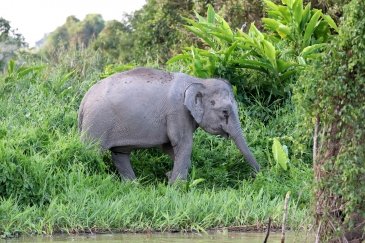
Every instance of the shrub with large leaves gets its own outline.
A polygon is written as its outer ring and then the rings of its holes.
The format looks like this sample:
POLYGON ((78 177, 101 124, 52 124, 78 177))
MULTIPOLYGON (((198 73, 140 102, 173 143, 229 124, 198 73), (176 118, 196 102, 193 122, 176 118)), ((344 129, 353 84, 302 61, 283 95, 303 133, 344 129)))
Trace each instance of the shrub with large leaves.
MULTIPOLYGON (((273 36, 278 38, 287 42, 292 49, 293 55, 301 57, 301 63, 305 59, 316 56, 312 55, 325 46, 331 34, 331 28, 337 32, 338 28, 335 22, 329 15, 323 14, 321 10, 315 9, 311 9, 311 5, 310 1, 304 8, 303 0, 282 0, 284 5, 278 5, 269 0, 264 0, 266 10, 268 17, 262 19, 265 28, 274 34, 273 36)), ((272 41, 276 41, 273 37, 272 41)))
MULTIPOLYGON (((207 77, 216 76, 230 78, 236 70, 249 69, 256 70, 266 75, 271 81, 270 91, 276 95, 283 95, 294 75, 306 65, 309 59, 321 50, 331 34, 330 27, 337 31, 337 26, 330 16, 322 14, 321 10, 311 9, 309 3, 304 9, 302 0, 283 0, 283 5, 277 5, 269 0, 265 1, 268 18, 263 18, 267 33, 260 32, 252 22, 247 33, 240 30, 233 31, 225 20, 217 14, 212 7, 208 5, 207 17, 203 17, 196 13, 197 20, 185 19, 188 24, 185 26, 205 43, 205 48, 191 47, 186 48, 183 52, 169 60, 168 64, 179 62, 183 63, 184 70, 198 77, 207 77)), ((258 86, 262 84, 268 80, 257 80, 258 86)))

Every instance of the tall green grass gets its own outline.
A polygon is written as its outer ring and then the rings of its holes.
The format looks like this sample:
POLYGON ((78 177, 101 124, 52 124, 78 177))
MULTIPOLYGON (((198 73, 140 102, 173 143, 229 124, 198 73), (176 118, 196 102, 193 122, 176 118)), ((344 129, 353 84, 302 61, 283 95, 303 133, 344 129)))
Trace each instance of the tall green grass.
MULTIPOLYGON (((136 183, 120 183, 115 176, 107 175, 98 175, 87 173, 85 169, 80 166, 74 165, 70 172, 57 181, 63 186, 64 192, 53 196, 50 202, 44 205, 23 205, 13 198, 1 199, 0 210, 0 231, 6 234, 17 232, 22 233, 42 233, 51 234, 55 232, 83 232, 116 230, 121 231, 148 231, 152 230, 165 231, 183 230, 188 231, 201 231, 208 228, 238 226, 251 226, 255 228, 262 228, 270 216, 273 220, 273 228, 281 225, 283 202, 283 198, 279 196, 272 198, 262 189, 257 193, 253 191, 249 185, 243 184, 237 189, 218 190, 214 189, 192 189, 188 191, 182 190, 181 187, 167 186, 163 184, 153 185, 143 185, 136 183)), ((292 229, 299 229, 309 222, 307 209, 301 208, 294 201, 290 204, 289 213, 289 224, 292 229)))
POLYGON ((268 113, 268 119, 264 121, 257 114, 261 114, 266 110, 262 103, 241 105, 241 121, 248 141, 254 153, 263 167, 263 171, 253 179, 249 172, 249 166, 244 162, 243 157, 232 142, 206 133, 200 130, 194 136, 193 162, 188 185, 170 187, 166 185, 165 173, 172 168, 172 163, 167 156, 156 150, 136 151, 131 159, 140 182, 134 183, 121 182, 116 174, 108 153, 102 153, 95 145, 81 143, 77 129, 77 110, 82 97, 89 87, 99 79, 103 66, 98 52, 87 50, 63 52, 51 62, 34 58, 26 59, 24 64, 27 68, 38 66, 24 75, 18 67, 11 73, 3 73, 0 78, 0 234, 5 236, 17 233, 45 233, 93 230, 102 231, 111 229, 116 230, 200 230, 216 227, 247 225, 263 226, 269 217, 273 217, 275 226, 280 225, 282 203, 286 192, 292 190, 293 198, 290 209, 290 227, 299 228, 307 223, 309 192, 311 173, 299 155, 291 152, 296 149, 295 143, 288 141, 290 151, 293 155, 291 170, 287 172, 279 171, 270 160, 270 139, 275 136, 281 137, 293 128, 295 122, 290 115, 290 105, 280 107, 268 113), (197 179, 203 179, 196 185, 197 179))

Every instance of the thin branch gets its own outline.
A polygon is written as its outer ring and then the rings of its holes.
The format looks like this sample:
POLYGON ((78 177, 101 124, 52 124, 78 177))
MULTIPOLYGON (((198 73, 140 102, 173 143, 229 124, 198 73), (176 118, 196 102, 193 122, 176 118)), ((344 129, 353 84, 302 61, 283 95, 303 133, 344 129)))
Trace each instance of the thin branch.
POLYGON ((269 237, 271 225, 271 220, 272 220, 270 216, 269 219, 267 229, 266 236, 264 242, 265 243, 267 243, 267 241, 269 237))
POLYGON ((285 227, 287 219, 288 213, 287 214, 288 208, 288 204, 290 197, 290 192, 287 192, 285 199, 284 208, 284 213, 283 217, 282 230, 281 243, 284 243, 285 241, 285 228, 287 227, 285 227))
POLYGON ((315 243, 319 243, 320 241, 320 235, 321 229, 322 221, 320 221, 317 231, 316 236, 315 243))
POLYGON ((319 117, 317 114, 316 118, 314 131, 313 142, 313 166, 315 167, 317 163, 317 159, 318 143, 318 139, 319 123, 319 117))

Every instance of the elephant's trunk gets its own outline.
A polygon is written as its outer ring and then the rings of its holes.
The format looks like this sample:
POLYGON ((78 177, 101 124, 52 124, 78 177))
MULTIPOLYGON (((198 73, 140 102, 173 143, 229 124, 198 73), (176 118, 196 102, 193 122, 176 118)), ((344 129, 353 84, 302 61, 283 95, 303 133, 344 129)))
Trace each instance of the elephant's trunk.
POLYGON ((227 132, 235 143, 238 148, 243 155, 244 155, 246 159, 249 163, 255 170, 255 171, 259 173, 260 167, 251 151, 250 150, 243 135, 238 117, 236 115, 232 115, 235 117, 231 117, 230 121, 228 124, 227 128, 227 132))

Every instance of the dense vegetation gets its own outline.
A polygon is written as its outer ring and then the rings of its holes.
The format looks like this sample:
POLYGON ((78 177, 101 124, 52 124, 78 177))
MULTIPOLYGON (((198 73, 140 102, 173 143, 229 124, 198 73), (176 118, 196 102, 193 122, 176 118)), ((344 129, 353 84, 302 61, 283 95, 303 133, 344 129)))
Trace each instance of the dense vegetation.
MULTIPOLYGON (((364 43, 361 21, 356 22, 356 17, 349 17, 339 29, 336 23, 342 14, 342 2, 289 0, 277 1, 179 1, 149 0, 144 7, 121 21, 105 22, 101 15, 89 15, 82 21, 70 16, 63 25, 49 35, 38 53, 11 50, 12 60, 4 62, 6 67, 0 79, 0 235, 7 236, 22 233, 40 233, 118 230, 128 231, 163 230, 202 230, 215 227, 246 226, 262 227, 271 216, 275 228, 281 224, 284 195, 290 190, 292 196, 289 206, 289 226, 293 229, 306 228, 312 221, 310 214, 313 188, 312 169, 313 120, 320 114, 322 134, 339 121, 345 127, 344 134, 356 134, 348 131, 364 131, 361 126, 363 103, 356 103, 352 98, 361 96, 363 81, 361 68, 364 43), (142 150, 132 153, 132 163, 140 180, 130 183, 120 181, 108 153, 101 153, 93 144, 85 144, 80 141, 76 123, 78 106, 86 90, 101 78, 140 65, 144 65, 185 72, 200 77, 218 77, 227 79, 233 84, 239 107, 241 124, 248 142, 263 170, 254 178, 234 143, 198 130, 195 135, 191 169, 188 182, 172 186, 167 185, 165 173, 171 169, 172 164, 169 158, 157 150, 142 150), (350 120, 344 121, 332 116, 338 102, 347 102, 343 107, 350 120), (349 78, 356 83, 351 87, 341 83, 349 78), (332 100, 332 95, 339 92, 348 94, 332 100), (337 67, 343 67, 338 79, 337 67), (355 45, 356 54, 350 53, 355 45), (323 113, 324 106, 330 110, 323 113)), ((362 147, 350 136, 334 144, 355 142, 340 154, 344 156, 336 170, 345 172, 337 175, 351 184, 347 186, 329 181, 331 185, 338 185, 336 197, 342 198, 342 203, 348 206, 343 213, 360 215, 365 210, 359 206, 364 192, 359 188, 355 198, 353 193, 356 177, 364 176, 362 147), (358 168, 354 173, 352 163, 344 163, 356 155, 358 168)), ((1 27, 1 42, 21 40, 21 35, 7 35, 1 27)), ((325 184, 317 190, 326 190, 325 184)), ((346 222, 354 222, 348 216, 346 222)), ((359 17, 363 12, 357 8, 359 17)))
POLYGON ((345 14, 339 35, 331 43, 331 48, 327 49, 324 56, 318 59, 312 68, 306 70, 303 74, 301 83, 298 87, 298 100, 305 101, 298 106, 304 109, 307 119, 307 126, 314 123, 308 119, 315 120, 317 134, 316 139, 319 146, 314 149, 315 157, 315 176, 318 183, 316 190, 316 218, 323 240, 333 239, 333 236, 338 236, 342 241, 363 238, 365 213, 364 201, 365 195, 365 149, 365 128, 364 124, 365 114, 365 12, 365 1, 354 0, 345 7, 345 14), (321 72, 317 72, 319 68, 323 68, 321 72))
MULTIPOLYGON (((86 91, 99 77, 101 70, 98 53, 91 50, 64 52, 62 62, 58 64, 44 64, 36 62, 31 66, 15 67, 13 61, 9 63, 8 70, 1 83, 1 112, 6 115, 1 117, 1 164, 0 189, 1 195, 0 218, 3 235, 18 232, 43 232, 50 233, 60 230, 70 231, 87 229, 104 230, 108 229, 135 230, 149 229, 164 230, 172 229, 199 230, 215 226, 263 225, 270 215, 276 226, 280 225, 283 196, 289 190, 293 190, 294 199, 291 205, 293 217, 290 222, 290 227, 299 228, 307 219, 308 189, 310 182, 310 170, 299 162, 287 173, 276 167, 274 160, 255 180, 241 181, 246 177, 248 168, 233 143, 200 131, 196 133, 193 160, 193 169, 189 183, 181 187, 166 186, 164 173, 171 167, 171 161, 158 151, 139 151, 132 157, 137 174, 141 179, 138 183, 122 184, 112 168, 108 154, 100 154, 96 148, 81 143, 77 129, 76 115, 80 100, 86 91), (247 203, 256 208, 245 210, 247 203), (141 199, 150 201, 148 205, 141 203, 141 199), (205 212, 201 205, 208 207, 205 212), (200 178, 206 180, 198 184, 200 178), (303 176, 309 178, 303 181, 303 176), (153 202, 154 207, 148 206, 153 202)), ((267 159, 265 149, 270 145, 274 124, 266 125, 247 113, 256 113, 261 109, 259 105, 242 113, 244 128, 258 158, 264 163, 270 163, 267 159), (268 137, 260 138, 259 132, 266 133, 268 137)), ((278 113, 278 120, 282 118, 278 113)))

